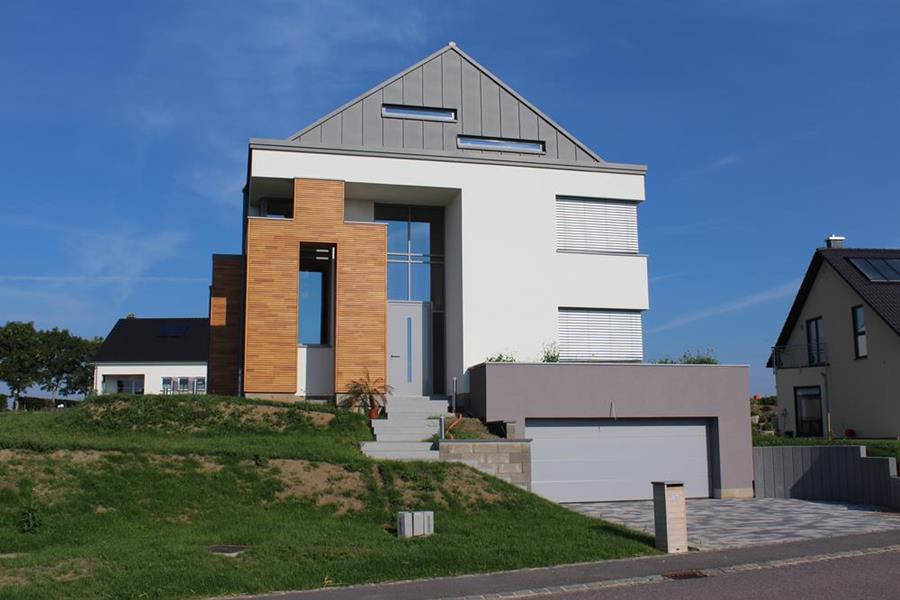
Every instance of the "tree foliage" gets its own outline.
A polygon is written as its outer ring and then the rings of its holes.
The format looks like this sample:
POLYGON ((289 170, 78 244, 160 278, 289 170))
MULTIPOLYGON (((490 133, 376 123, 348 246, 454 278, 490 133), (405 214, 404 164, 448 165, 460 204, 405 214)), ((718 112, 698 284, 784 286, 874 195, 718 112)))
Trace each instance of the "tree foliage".
POLYGON ((4 381, 10 389, 14 403, 14 409, 18 407, 19 399, 23 391, 37 382, 40 376, 41 361, 40 338, 32 322, 22 322, 12 321, 0 328, 0 380, 4 381))
POLYGON ((17 409, 20 396, 26 389, 36 384, 51 394, 51 398, 55 401, 58 395, 89 394, 92 388, 93 374, 93 358, 103 338, 85 339, 72 334, 66 329, 35 330, 33 323, 9 322, 0 329, 0 380, 9 385, 17 409))
POLYGON ((712 350, 708 350, 704 352, 698 350, 695 352, 687 351, 682 354, 680 358, 674 359, 668 356, 657 361, 658 364, 719 364, 719 360, 714 356, 712 350))

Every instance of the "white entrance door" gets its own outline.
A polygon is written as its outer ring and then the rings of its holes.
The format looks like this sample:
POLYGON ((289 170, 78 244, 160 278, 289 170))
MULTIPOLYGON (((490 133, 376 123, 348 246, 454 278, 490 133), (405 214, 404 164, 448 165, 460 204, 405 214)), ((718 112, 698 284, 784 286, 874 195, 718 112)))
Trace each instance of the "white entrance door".
POLYGON ((431 392, 431 302, 389 301, 388 306, 388 384, 392 387, 393 396, 428 396, 431 392))
POLYGON ((577 502, 652 499, 652 480, 673 480, 684 481, 687 497, 710 497, 707 427, 704 421, 675 419, 650 420, 646 419, 527 419, 525 437, 532 439, 532 491, 556 502, 577 502))

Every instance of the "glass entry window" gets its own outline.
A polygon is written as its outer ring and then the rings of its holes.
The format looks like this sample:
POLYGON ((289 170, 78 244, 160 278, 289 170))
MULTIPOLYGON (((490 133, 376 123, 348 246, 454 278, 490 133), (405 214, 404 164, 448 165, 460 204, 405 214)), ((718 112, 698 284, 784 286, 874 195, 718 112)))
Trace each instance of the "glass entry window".
POLYGON ((795 387, 796 434, 800 437, 821 437, 823 433, 823 414, 821 392, 821 386, 795 387))
POLYGON ((375 204, 375 221, 387 224, 387 293, 389 301, 426 302, 431 303, 429 340, 432 351, 432 358, 424 363, 432 365, 432 393, 444 393, 445 368, 444 353, 444 294, 444 207, 428 207, 401 205, 375 204))

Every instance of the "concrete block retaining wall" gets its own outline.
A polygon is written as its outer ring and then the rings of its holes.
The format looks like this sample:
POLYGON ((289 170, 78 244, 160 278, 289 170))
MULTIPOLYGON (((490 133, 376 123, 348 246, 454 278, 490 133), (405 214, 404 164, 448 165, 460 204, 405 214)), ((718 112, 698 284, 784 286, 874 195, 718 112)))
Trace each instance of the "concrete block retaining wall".
POLYGON ((529 491, 531 490, 531 461, 530 440, 522 439, 513 440, 441 440, 438 447, 440 460, 459 462, 466 464, 488 474, 529 491))
POLYGON ((900 480, 897 476, 896 459, 885 457, 867 457, 865 446, 778 446, 753 448, 755 497, 790 498, 870 504, 900 510, 900 480))

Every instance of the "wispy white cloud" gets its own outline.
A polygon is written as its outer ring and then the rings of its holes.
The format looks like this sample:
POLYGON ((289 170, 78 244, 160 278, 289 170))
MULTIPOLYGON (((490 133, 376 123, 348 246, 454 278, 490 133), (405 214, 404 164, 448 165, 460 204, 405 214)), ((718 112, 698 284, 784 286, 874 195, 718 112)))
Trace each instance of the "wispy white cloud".
POLYGON ((795 280, 767 290, 745 296, 739 299, 712 306, 677 317, 653 329, 648 333, 654 333, 673 329, 696 322, 705 320, 713 317, 736 312, 770 301, 790 296, 796 293, 799 286, 799 280, 795 280))
POLYGON ((740 154, 732 153, 730 154, 726 154, 719 157, 711 162, 710 166, 715 169, 725 167, 739 162, 743 160, 743 158, 740 154))
POLYGON ((649 278, 649 283, 655 283, 668 280, 682 277, 682 273, 677 272, 675 273, 671 273, 654 276, 649 278))
POLYGON ((242 207, 242 189, 245 182, 245 172, 238 161, 231 161, 231 167, 207 166, 197 166, 185 174, 183 178, 183 187, 188 191, 202 198, 223 204, 232 209, 242 207))
POLYGON ((130 294, 138 278, 145 276, 153 268, 165 261, 176 257, 180 249, 189 237, 183 231, 161 231, 143 232, 122 230, 114 232, 82 232, 74 236, 67 241, 68 246, 80 267, 78 275, 97 278, 103 277, 115 279, 118 290, 118 299, 123 299, 130 294))
POLYGON ((425 40, 426 18, 425 11, 416 4, 402 3, 335 2, 327 0, 308 1, 267 3, 262 11, 257 4, 235 5, 228 11, 212 11, 198 8, 190 9, 172 30, 166 43, 173 43, 184 49, 198 52, 207 65, 207 72, 213 87, 224 101, 235 106, 251 105, 258 109, 260 99, 274 95, 296 103, 301 91, 308 95, 314 87, 318 89, 337 78, 344 82, 356 81, 358 71, 380 63, 385 49, 425 40), (347 50, 353 51, 352 60, 348 60, 347 50))

